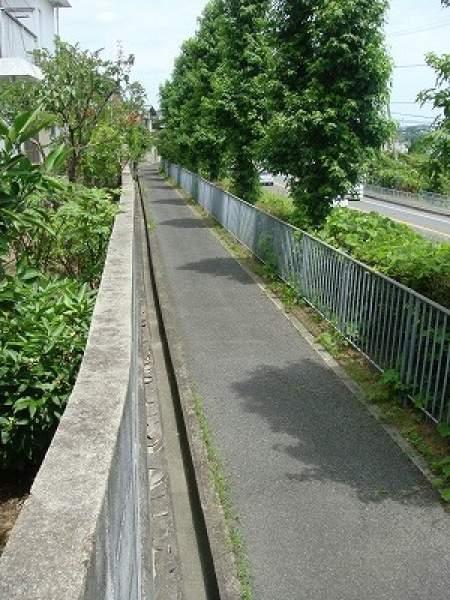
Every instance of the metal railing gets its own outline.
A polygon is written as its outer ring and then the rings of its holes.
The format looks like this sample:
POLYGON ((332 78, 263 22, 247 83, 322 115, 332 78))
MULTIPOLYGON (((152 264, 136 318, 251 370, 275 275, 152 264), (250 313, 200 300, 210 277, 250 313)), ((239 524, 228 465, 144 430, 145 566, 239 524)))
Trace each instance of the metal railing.
POLYGON ((436 422, 450 423, 450 311, 308 234, 270 215, 210 183, 201 177, 173 164, 163 162, 166 174, 174 180, 227 230, 259 259, 274 268, 279 276, 293 288, 381 371, 392 370, 397 373, 398 382, 415 404, 436 422))
POLYGON ((414 205, 426 207, 443 208, 450 211, 450 197, 430 192, 413 193, 405 191, 388 188, 370 184, 365 184, 364 189, 365 195, 383 200, 402 201, 414 206, 414 205))
POLYGON ((0 8, 0 58, 25 58, 30 62, 34 62, 32 53, 37 47, 38 37, 31 30, 20 22, 21 21, 5 8, 0 8))

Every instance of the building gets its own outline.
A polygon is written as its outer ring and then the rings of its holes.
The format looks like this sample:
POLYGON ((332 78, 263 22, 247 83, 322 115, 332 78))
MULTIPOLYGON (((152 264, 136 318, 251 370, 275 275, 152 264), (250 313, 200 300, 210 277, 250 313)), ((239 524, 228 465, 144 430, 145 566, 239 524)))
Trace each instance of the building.
POLYGON ((63 7, 70 7, 68 0, 0 0, 0 78, 12 78, 41 79, 40 70, 33 63, 32 51, 44 48, 52 49, 54 44, 54 38, 59 28, 59 9, 63 7))

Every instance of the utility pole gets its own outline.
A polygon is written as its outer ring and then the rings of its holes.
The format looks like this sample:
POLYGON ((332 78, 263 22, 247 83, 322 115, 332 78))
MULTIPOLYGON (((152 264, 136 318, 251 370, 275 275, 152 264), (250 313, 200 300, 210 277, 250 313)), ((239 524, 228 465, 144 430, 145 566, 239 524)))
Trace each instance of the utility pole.
MULTIPOLYGON (((392 138, 391 143, 391 151, 395 158, 397 158, 396 142, 395 138, 392 138)), ((392 116, 391 111, 390 102, 388 99, 387 108, 387 112, 389 120, 392 121, 392 116)))

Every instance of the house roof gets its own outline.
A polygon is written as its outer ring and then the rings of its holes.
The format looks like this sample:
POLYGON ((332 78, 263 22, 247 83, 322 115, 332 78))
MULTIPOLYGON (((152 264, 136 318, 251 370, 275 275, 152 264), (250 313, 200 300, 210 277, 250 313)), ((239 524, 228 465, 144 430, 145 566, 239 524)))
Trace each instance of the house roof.
POLYGON ((43 76, 41 70, 26 59, 20 58, 0 58, 0 79, 11 78, 15 78, 33 80, 41 80, 43 76))

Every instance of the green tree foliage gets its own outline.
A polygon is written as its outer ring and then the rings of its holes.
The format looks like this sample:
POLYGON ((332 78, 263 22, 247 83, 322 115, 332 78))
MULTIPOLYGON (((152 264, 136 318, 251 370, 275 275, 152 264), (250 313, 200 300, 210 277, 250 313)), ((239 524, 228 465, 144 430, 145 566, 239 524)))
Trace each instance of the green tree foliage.
POLYGON ((78 45, 72 45, 57 39, 54 54, 45 49, 36 53, 37 61, 44 74, 44 81, 40 88, 40 97, 46 110, 56 116, 61 129, 61 137, 71 151, 68 161, 67 174, 71 181, 75 181, 78 176, 83 153, 90 144, 95 129, 103 117, 113 98, 120 97, 124 86, 129 83, 129 71, 134 61, 133 55, 125 58, 120 55, 116 61, 103 60, 100 51, 93 52, 81 50, 78 45))
POLYGON ((427 64, 436 71, 436 86, 422 92, 419 96, 419 102, 431 102, 435 108, 441 111, 442 116, 436 120, 434 131, 430 135, 430 146, 428 168, 428 174, 431 188, 435 191, 445 194, 450 194, 450 53, 439 56, 434 53, 429 53, 426 58, 427 64))
POLYGON ((217 104, 217 114, 220 126, 224 133, 233 191, 240 197, 252 203, 258 199, 260 190, 258 172, 256 161, 259 154, 259 145, 264 133, 264 126, 266 119, 267 68, 269 55, 267 41, 267 13, 270 3, 265 0, 223 0, 223 18, 221 22, 222 61, 218 69, 214 82, 214 97, 217 104))
POLYGON ((161 108, 163 115, 164 127, 159 136, 159 148, 161 153, 170 160, 183 164, 192 170, 198 170, 210 179, 217 180, 224 162, 224 136, 217 119, 217 107, 213 95, 213 84, 221 58, 220 33, 220 22, 222 18, 222 0, 214 0, 207 5, 200 21, 197 35, 183 45, 181 54, 177 60, 172 78, 161 89, 161 108))
POLYGON ((197 35, 183 44, 182 52, 176 62, 172 79, 161 88, 161 107, 163 114, 164 126, 159 139, 160 152, 168 159, 204 173, 208 178, 215 180, 225 172, 230 174, 234 192, 251 202, 255 201, 259 193, 257 169, 258 145, 263 134, 265 99, 264 79, 267 71, 267 43, 265 31, 267 9, 269 2, 265 0, 213 0, 207 6, 200 22, 197 35))
POLYGON ((345 194, 359 179, 362 164, 370 148, 379 148, 387 136, 388 128, 385 116, 391 66, 384 46, 383 25, 387 2, 381 0, 276 0, 274 10, 273 42, 274 66, 273 116, 268 129, 266 152, 274 169, 290 175, 291 190, 298 210, 306 214, 313 224, 321 223, 330 210, 334 197, 345 194))
POLYGON ((36 110, 36 97, 39 87, 39 83, 21 80, 13 81, 3 78, 0 82, 0 118, 10 125, 19 113, 30 112, 36 110))

